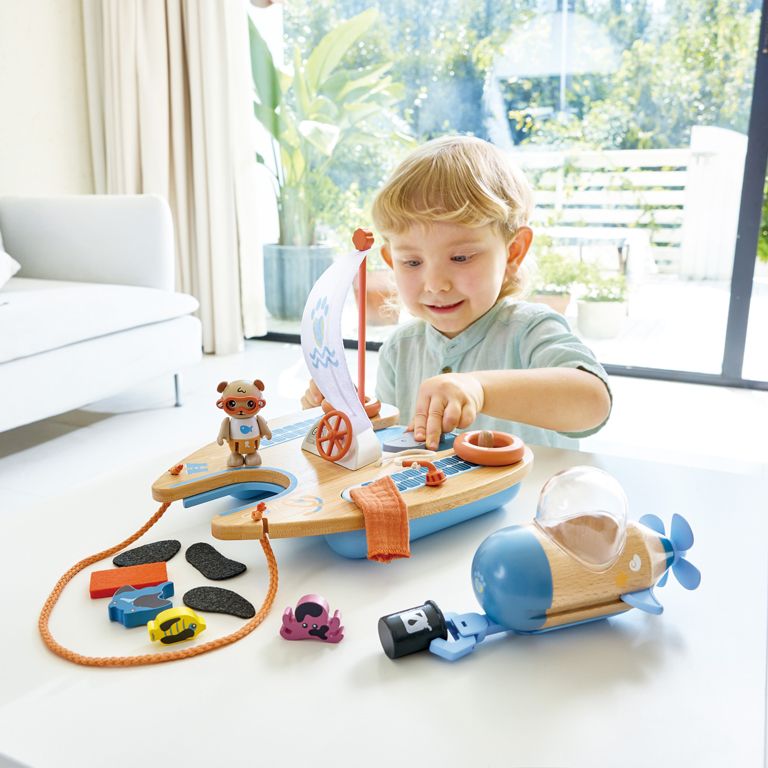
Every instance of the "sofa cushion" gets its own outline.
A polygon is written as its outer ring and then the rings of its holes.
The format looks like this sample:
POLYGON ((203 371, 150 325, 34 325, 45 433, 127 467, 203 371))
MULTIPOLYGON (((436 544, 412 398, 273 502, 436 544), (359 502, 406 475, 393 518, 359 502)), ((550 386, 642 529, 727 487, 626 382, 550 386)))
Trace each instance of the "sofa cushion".
POLYGON ((197 310, 198 302, 189 295, 150 288, 120 285, 81 283, 23 278, 11 278, 0 295, 0 363, 30 356, 94 338, 187 315, 197 310))

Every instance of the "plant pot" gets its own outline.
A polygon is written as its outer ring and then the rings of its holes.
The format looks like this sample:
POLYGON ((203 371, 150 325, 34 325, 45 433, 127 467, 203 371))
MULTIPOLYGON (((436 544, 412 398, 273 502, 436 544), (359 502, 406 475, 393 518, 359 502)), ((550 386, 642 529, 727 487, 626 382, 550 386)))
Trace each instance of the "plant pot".
POLYGON ((315 282, 332 263, 335 250, 332 246, 322 245, 296 246, 269 244, 263 246, 264 262, 264 277, 267 309, 274 319, 301 320, 306 300, 315 282))
POLYGON ((622 330, 627 316, 627 303, 615 301, 595 301, 579 300, 577 304, 577 322, 580 333, 584 336, 593 339, 605 339, 617 337, 622 330))
MULTIPOLYGON (((379 326, 397 324, 399 320, 399 306, 397 302, 396 288, 393 273, 389 268, 369 270, 366 276, 366 325, 379 326)), ((354 282, 354 292, 359 307, 359 295, 358 280, 356 276, 354 282)))
POLYGON ((564 316, 570 301, 571 297, 570 293, 563 293, 559 294, 549 293, 533 293, 530 298, 531 302, 542 303, 547 305, 564 316))

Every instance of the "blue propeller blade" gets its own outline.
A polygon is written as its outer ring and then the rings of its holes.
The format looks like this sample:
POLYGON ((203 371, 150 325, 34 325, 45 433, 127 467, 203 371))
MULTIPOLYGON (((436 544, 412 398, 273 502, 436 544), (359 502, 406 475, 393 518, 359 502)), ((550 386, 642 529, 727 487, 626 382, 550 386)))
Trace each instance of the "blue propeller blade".
POLYGON ((664 525, 661 519, 656 515, 648 513, 642 516, 639 520, 640 523, 660 534, 665 535, 664 525))
MULTIPOLYGON (((671 569, 679 582, 685 589, 692 590, 699 586, 701 579, 700 571, 684 558, 685 553, 693 546, 694 540, 692 529, 684 517, 676 513, 672 517, 669 540, 672 545, 675 559, 671 569)), ((666 536, 664 525, 660 518, 652 514, 645 514, 638 521, 662 536, 666 536)), ((670 570, 666 570, 656 586, 662 587, 666 584, 670 570)))
POLYGON ((686 589, 691 590, 695 589, 699 586, 701 579, 701 575, 698 569, 686 559, 681 559, 672 566, 675 576, 681 585, 686 589))
POLYGON ((672 515, 671 526, 671 532, 670 539, 676 551, 684 552, 690 549, 694 542, 694 538, 692 530, 687 521, 680 515, 676 513, 672 515))

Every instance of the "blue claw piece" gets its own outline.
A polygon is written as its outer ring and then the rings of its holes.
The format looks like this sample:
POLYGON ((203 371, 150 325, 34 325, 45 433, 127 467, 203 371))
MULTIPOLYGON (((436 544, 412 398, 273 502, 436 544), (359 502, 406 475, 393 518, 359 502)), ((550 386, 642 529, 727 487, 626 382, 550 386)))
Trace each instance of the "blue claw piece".
POLYGON ((447 631, 447 638, 437 638, 431 641, 429 648, 430 652, 449 661, 454 661, 467 655, 473 651, 476 645, 484 640, 488 635, 500 632, 510 631, 507 628, 490 622, 485 615, 476 613, 457 614, 453 613, 445 613, 445 620, 447 631))

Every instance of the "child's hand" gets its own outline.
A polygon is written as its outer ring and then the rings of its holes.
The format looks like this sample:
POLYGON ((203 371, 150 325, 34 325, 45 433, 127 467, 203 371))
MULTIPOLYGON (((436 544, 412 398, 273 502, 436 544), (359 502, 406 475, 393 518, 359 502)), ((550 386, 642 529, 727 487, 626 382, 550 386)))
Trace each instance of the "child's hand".
POLYGON ((433 450, 437 448, 441 434, 457 428, 465 428, 471 425, 484 406, 484 393, 482 385, 472 374, 453 373, 439 375, 426 380, 420 385, 414 417, 408 429, 413 429, 415 441, 425 441, 428 449, 433 450))
POLYGON ((303 409, 313 408, 318 406, 322 403, 324 396, 317 386, 314 380, 310 379, 309 387, 301 398, 301 404, 303 409))

